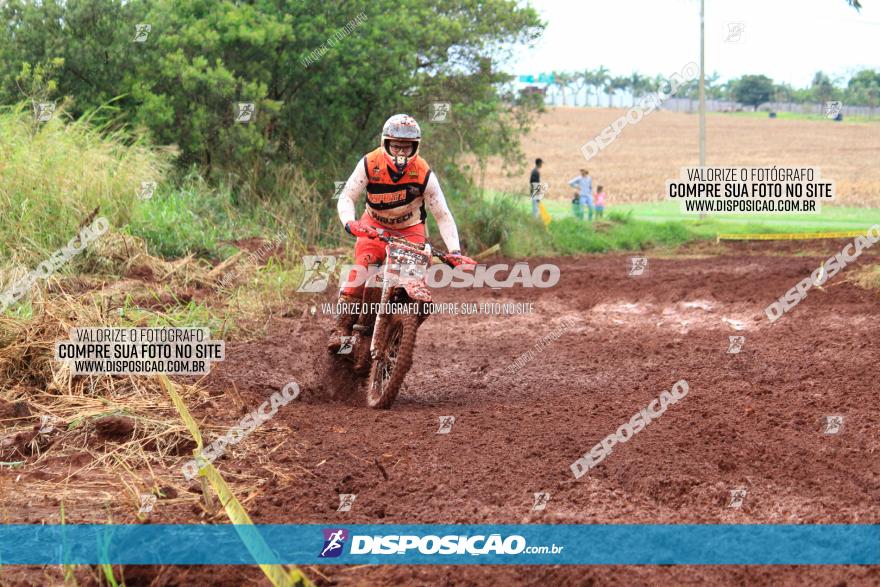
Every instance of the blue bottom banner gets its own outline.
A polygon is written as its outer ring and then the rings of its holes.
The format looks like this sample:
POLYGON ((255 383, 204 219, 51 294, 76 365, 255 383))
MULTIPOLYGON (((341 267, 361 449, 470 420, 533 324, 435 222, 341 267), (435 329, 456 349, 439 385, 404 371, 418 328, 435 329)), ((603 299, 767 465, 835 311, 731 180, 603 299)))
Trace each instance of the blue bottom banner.
POLYGON ((0 525, 0 564, 56 565, 65 564, 179 565, 238 564, 454 564, 651 565, 670 564, 715 565, 767 565, 880 564, 880 525, 445 525, 267 525, 245 526, 223 525, 0 525))

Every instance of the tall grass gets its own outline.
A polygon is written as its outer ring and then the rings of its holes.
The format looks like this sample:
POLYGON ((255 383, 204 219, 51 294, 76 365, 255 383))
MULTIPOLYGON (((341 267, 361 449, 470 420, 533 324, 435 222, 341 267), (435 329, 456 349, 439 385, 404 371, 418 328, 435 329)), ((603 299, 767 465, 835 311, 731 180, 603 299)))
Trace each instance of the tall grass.
POLYGON ((176 173, 172 165, 175 149, 152 146, 136 133, 96 123, 97 115, 71 120, 60 107, 49 122, 36 122, 30 108, 23 104, 0 109, 0 266, 19 265, 32 268, 76 235, 82 222, 96 209, 109 220, 112 228, 145 238, 151 253, 176 258, 192 253, 209 258, 222 258, 233 252, 225 243, 250 236, 269 236, 282 230, 293 244, 318 241, 328 220, 320 215, 321 194, 290 169, 280 169, 271 175, 272 187, 257 185, 246 173, 240 176, 229 174, 210 186, 194 168, 185 174, 176 173), (142 200, 137 195, 143 181, 155 181, 158 187, 151 198, 142 200))
POLYGON ((679 245, 696 238, 682 223, 654 223, 635 220, 620 216, 609 215, 608 221, 589 223, 574 218, 570 218, 554 221, 550 226, 554 251, 563 254, 572 254, 580 252, 599 253, 613 251, 637 251, 659 246, 668 246, 679 245))
MULTIPOLYGON (((132 215, 129 229, 132 234, 144 238, 152 254, 167 257, 179 257, 192 253, 202 257, 218 259, 230 255, 227 243, 252 236, 266 238, 282 233, 289 248, 302 249, 305 243, 314 244, 325 242, 338 233, 338 220, 329 218, 329 214, 322 214, 321 195, 303 177, 288 170, 280 170, 272 176, 270 185, 260 191, 250 182, 237 183, 236 176, 227 176, 215 186, 209 185, 194 169, 168 190, 159 190, 154 197, 141 203, 132 215)), ((332 194, 325 194, 328 201, 332 194)))
POLYGON ((498 243, 504 246, 514 240, 528 234, 540 234, 544 226, 520 209, 511 195, 499 194, 494 197, 473 198, 468 201, 463 198, 451 198, 450 206, 458 227, 462 243, 470 253, 476 253, 498 243))
POLYGON ((76 235, 81 222, 96 208, 117 228, 127 223, 138 201, 137 194, 142 181, 155 181, 161 185, 169 171, 174 151, 152 148, 136 135, 122 130, 112 130, 93 125, 88 117, 70 121, 60 107, 49 122, 37 122, 28 106, 22 104, 0 109, 0 210, 4 219, 0 224, 0 261, 33 265, 76 235))
POLYGON ((860 286, 867 289, 880 289, 880 265, 876 264, 872 264, 861 268, 852 275, 851 280, 860 286))
POLYGON ((302 242, 310 244, 327 244, 338 239, 340 226, 336 211, 336 202, 333 198, 333 181, 327 180, 324 185, 318 185, 308 180, 300 168, 295 166, 277 165, 270 169, 261 169, 257 164, 240 177, 230 175, 226 182, 237 187, 232 192, 237 194, 236 202, 239 207, 263 217, 271 217, 278 224, 284 225, 302 242))
POLYGON ((675 246, 700 237, 679 222, 660 223, 635 220, 630 213, 610 212, 604 221, 591 223, 571 217, 554 219, 546 228, 540 219, 533 218, 529 210, 523 208, 516 200, 516 196, 508 194, 497 194, 467 204, 460 215, 454 210, 462 225, 460 231, 469 252, 475 253, 499 242, 505 254, 514 257, 525 257, 539 255, 598 253, 618 250, 625 251, 641 250, 656 246, 675 246))
POLYGON ((227 192, 211 189, 196 175, 190 175, 178 187, 157 190, 153 197, 140 203, 132 213, 128 229, 129 233, 144 238, 150 254, 170 258, 181 257, 193 253, 199 256, 212 257, 222 253, 222 241, 234 239, 232 227, 238 221, 239 213, 231 202, 227 192))

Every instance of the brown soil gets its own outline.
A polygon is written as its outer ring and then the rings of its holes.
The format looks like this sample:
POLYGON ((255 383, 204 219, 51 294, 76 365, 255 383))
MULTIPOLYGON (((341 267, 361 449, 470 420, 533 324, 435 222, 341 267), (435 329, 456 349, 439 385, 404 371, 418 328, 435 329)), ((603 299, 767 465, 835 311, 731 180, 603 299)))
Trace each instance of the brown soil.
POLYGON ((260 264, 264 264, 270 259, 282 260, 284 257, 285 250, 282 242, 278 242, 258 237, 251 237, 232 241, 229 243, 255 256, 250 257, 252 261, 260 264))
MULTIPOLYGON (((876 385, 878 294, 850 284, 847 277, 880 253, 870 251, 772 326, 762 310, 847 242, 810 243, 811 254, 798 254, 792 243, 739 243, 689 247, 677 258, 650 257, 647 276, 627 277, 627 255, 537 260, 561 265, 561 282, 551 289, 435 290, 435 302, 534 302, 534 313, 514 316, 434 315, 419 328, 414 361, 406 385, 391 410, 369 410, 358 396, 333 401, 316 392, 330 317, 304 315, 274 321, 265 340, 226 343, 226 358, 208 378, 213 400, 192 409, 202 424, 222 432, 293 379, 302 385, 304 394, 215 464, 231 484, 247 482, 258 489, 241 497, 256 523, 567 523, 880 523, 880 389, 876 385), (690 394, 578 481, 568 465, 679 379, 689 381, 690 394), (575 324, 511 377, 506 367, 569 319, 575 324), (824 417, 842 413, 846 422, 840 435, 823 435, 824 417), (742 486, 748 491, 740 510, 727 507, 730 490, 742 486), (350 512, 337 512, 339 492, 358 494, 350 512), (551 493, 545 511, 531 511, 533 492, 551 493), (731 334, 747 337, 740 354, 727 353, 731 334), (451 434, 437 434, 440 416, 456 416, 451 434)), ((551 567, 326 566, 305 571, 320 584, 359 585, 880 585, 880 568, 848 566, 551 567)), ((221 585, 266 584, 257 568, 126 568, 127 585, 221 585)), ((68 476, 69 464, 45 460, 37 470, 25 468, 15 489, 24 493, 1 504, 4 523, 52 521, 52 501, 37 515, 23 504, 40 501, 37 478, 68 476)), ((179 495, 158 501, 151 523, 225 521, 222 516, 207 519, 196 504, 198 490, 175 475, 179 495)), ((43 570, 17 569, 4 575, 15 584, 41 584, 43 570)), ((102 513, 67 505, 68 522, 106 521, 102 513)), ((98 470, 71 476, 68 485, 97 481, 98 470)), ((117 523, 132 522, 117 511, 117 523)))
POLYGON ((97 433, 101 436, 105 438, 117 440, 125 440, 129 439, 134 431, 135 423, 129 418, 118 416, 108 416, 97 419, 94 423, 97 433))

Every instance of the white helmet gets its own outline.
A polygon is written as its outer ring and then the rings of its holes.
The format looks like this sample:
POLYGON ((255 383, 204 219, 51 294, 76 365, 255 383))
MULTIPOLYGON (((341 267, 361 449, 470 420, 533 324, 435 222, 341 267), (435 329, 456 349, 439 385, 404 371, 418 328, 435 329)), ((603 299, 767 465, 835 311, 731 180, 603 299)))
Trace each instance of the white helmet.
POLYGON ((381 143, 387 162, 395 167, 402 174, 411 161, 415 158, 418 153, 421 137, 421 131, 417 122, 412 116, 405 114, 395 114, 387 120, 383 126, 381 143), (393 157, 388 146, 391 140, 413 142, 413 148, 408 156, 393 157))

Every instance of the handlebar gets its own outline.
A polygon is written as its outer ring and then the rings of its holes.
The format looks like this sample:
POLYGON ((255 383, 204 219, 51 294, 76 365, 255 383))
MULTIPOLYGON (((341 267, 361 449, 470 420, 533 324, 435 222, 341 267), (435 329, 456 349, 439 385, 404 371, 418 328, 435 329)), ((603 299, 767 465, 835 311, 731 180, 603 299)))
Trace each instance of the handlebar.
MULTIPOLYGON (((372 227, 376 232, 376 236, 360 235, 373 240, 379 240, 391 244, 395 243, 410 247, 413 247, 420 244, 407 240, 407 239, 386 234, 386 230, 378 227, 372 227)), ((431 252, 432 256, 436 257, 448 266, 454 269, 458 267, 469 267, 476 266, 476 262, 472 260, 467 264, 455 264, 448 259, 450 253, 434 246, 430 245, 431 252)))
MULTIPOLYGON (((384 234, 384 229, 376 228, 377 232, 379 233, 377 237, 369 237, 376 240, 380 240, 387 243, 396 243, 411 246, 419 244, 420 243, 414 243, 403 238, 384 234)), ((445 263, 451 266, 445 259, 448 254, 449 253, 432 245, 431 250, 432 255, 436 257, 445 263)))

